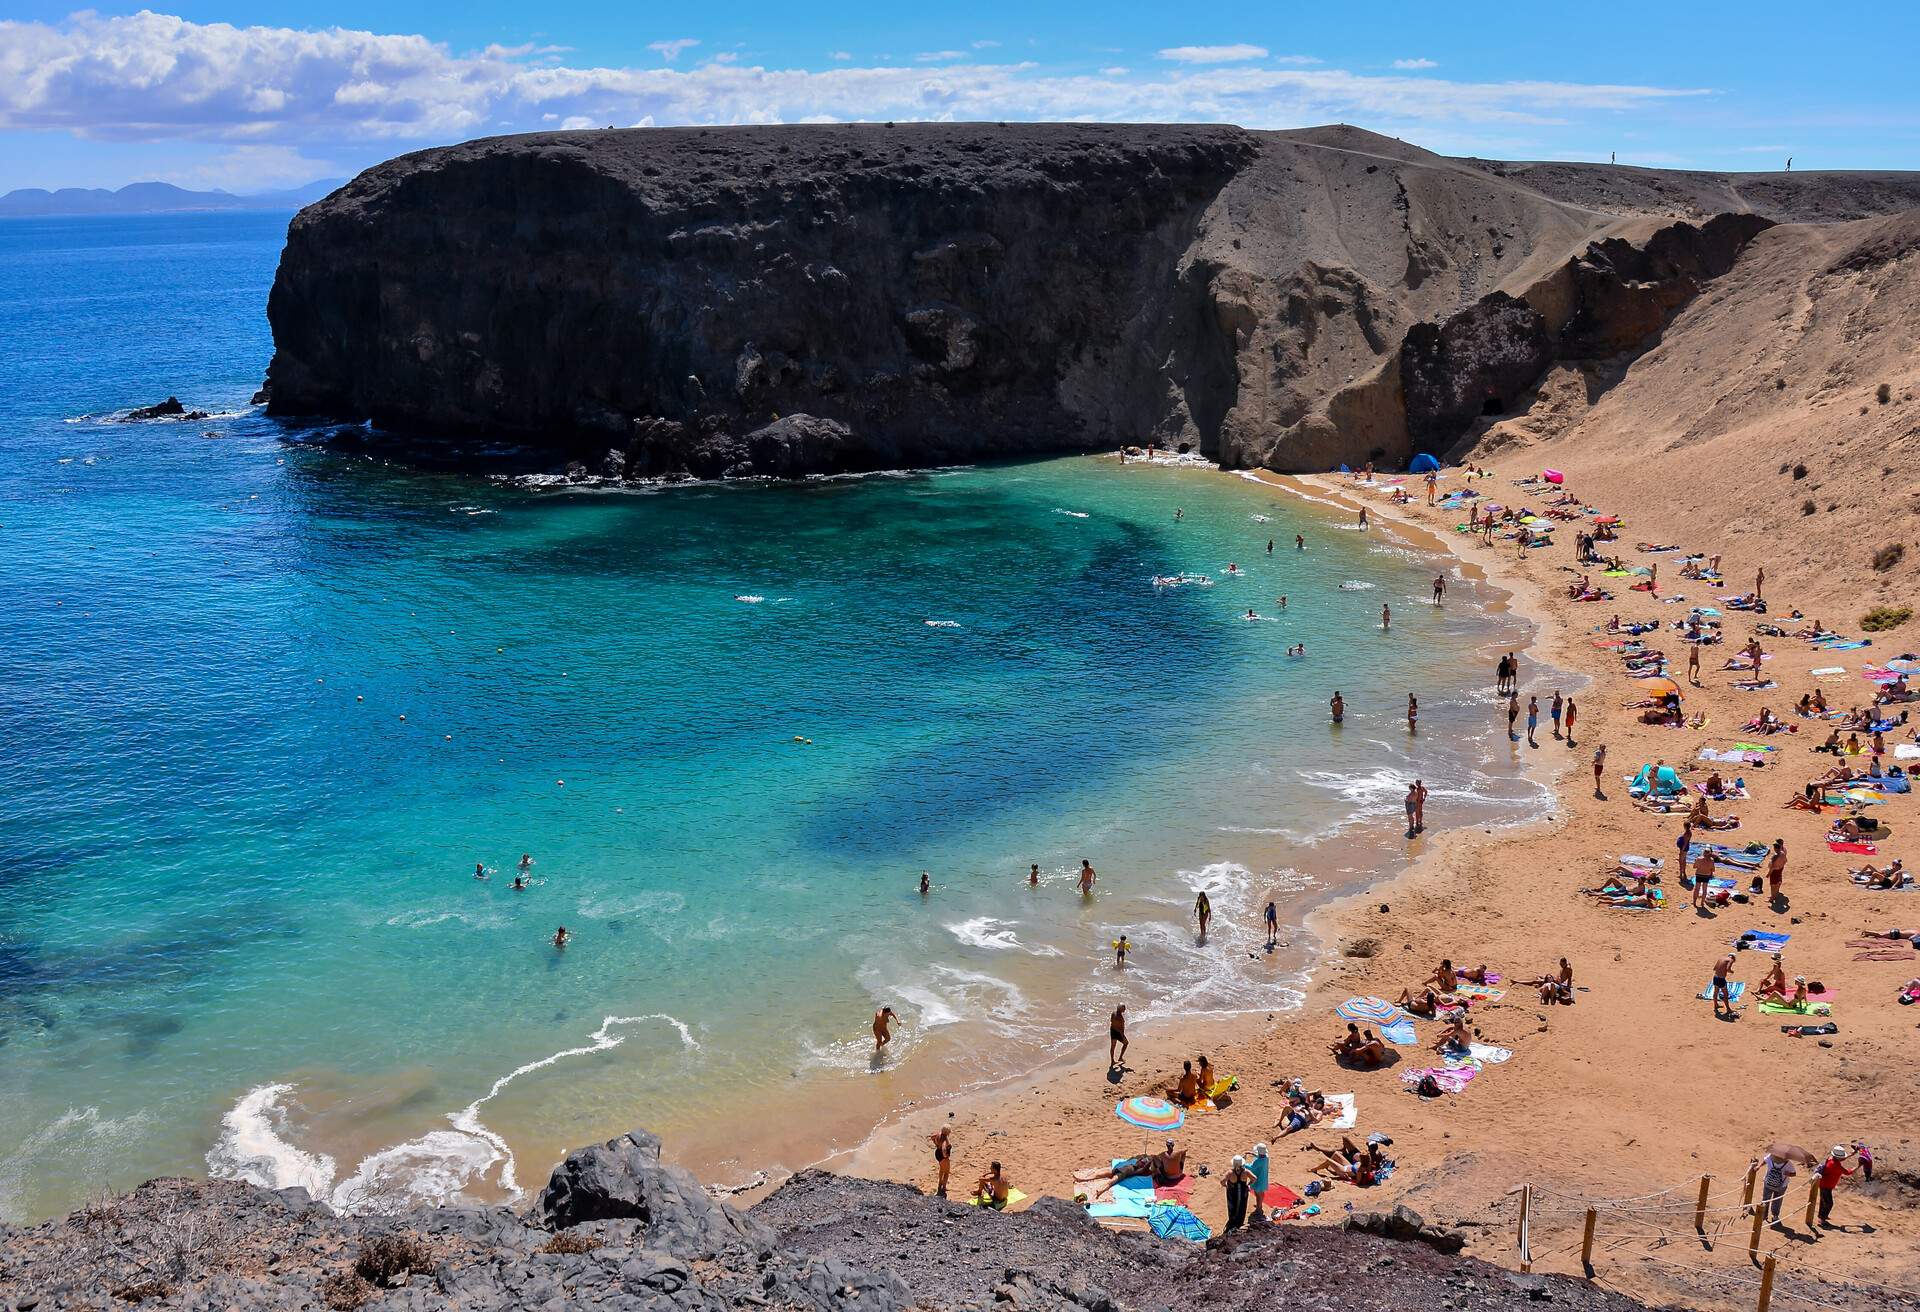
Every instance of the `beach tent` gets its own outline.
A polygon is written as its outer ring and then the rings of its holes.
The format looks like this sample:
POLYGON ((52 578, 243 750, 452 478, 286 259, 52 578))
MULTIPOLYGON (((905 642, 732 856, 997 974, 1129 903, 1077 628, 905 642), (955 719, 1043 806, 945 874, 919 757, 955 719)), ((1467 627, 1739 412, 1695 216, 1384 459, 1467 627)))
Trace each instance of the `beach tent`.
POLYGON ((1342 463, 1338 467, 1336 472, 1343 473, 1352 473, 1351 469, 1349 465, 1342 463))
POLYGON ((1650 763, 1642 766, 1631 782, 1630 791, 1642 795, 1650 794, 1667 797, 1678 796, 1685 792, 1685 785, 1671 766, 1656 766, 1650 763))
POLYGON ((1654 696, 1671 696, 1679 699, 1683 696, 1681 688, 1673 679, 1663 676, 1650 676, 1634 680, 1636 684, 1654 696))
POLYGON ((1564 476, 1562 472, 1554 469, 1547 469, 1542 472, 1546 482, 1553 484, 1561 484, 1564 480, 1564 476))
POLYGON ((1436 457, 1428 453, 1420 453, 1414 457, 1409 466, 1409 472, 1417 474, 1422 474, 1432 472, 1438 472, 1441 468, 1440 463, 1436 457))

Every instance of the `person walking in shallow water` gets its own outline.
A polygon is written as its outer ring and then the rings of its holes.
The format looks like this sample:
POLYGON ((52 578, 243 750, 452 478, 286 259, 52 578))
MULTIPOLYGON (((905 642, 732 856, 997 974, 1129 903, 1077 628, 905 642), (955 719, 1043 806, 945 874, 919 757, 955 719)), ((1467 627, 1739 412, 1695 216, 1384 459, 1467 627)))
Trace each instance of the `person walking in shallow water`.
POLYGON ((875 1040, 875 1050, 876 1054, 892 1041, 891 1026, 896 1016, 894 1010, 889 1006, 884 1006, 874 1014, 872 1025, 872 1033, 875 1040))
POLYGON ((1408 697, 1407 713, 1406 717, 1410 734, 1417 732, 1418 706, 1417 697, 1410 693, 1408 697))
POLYGON ((1539 715, 1539 708, 1537 697, 1529 696, 1527 712, 1527 731, 1526 740, 1529 746, 1537 748, 1536 734, 1539 715))
POLYGON ((1079 873, 1078 882, 1079 889, 1083 896, 1092 896, 1096 879, 1096 874, 1089 861, 1083 858, 1082 866, 1079 873))
POLYGON ((1337 689, 1330 700, 1331 721, 1335 726, 1340 725, 1343 721, 1345 705, 1341 694, 1337 689))
POLYGON ((1390 605, 1383 604, 1381 616, 1381 624, 1383 631, 1389 631, 1391 623, 1391 614, 1390 605))
POLYGON ((1210 900, 1204 890, 1197 893, 1195 905, 1195 913, 1199 929, 1199 936, 1203 942, 1206 938, 1212 915, 1210 900))
POLYGON ((1509 700, 1507 708, 1508 730, 1510 741, 1518 741, 1518 735, 1516 727, 1521 708, 1517 693, 1509 693, 1509 700))
POLYGON ((1565 740, 1567 745, 1570 749, 1575 746, 1574 730, 1578 711, 1576 700, 1571 697, 1567 699, 1565 711, 1565 740))
POLYGON ((1275 902, 1271 900, 1266 905, 1264 913, 1266 929, 1266 946, 1269 950, 1277 945, 1277 907, 1275 902))

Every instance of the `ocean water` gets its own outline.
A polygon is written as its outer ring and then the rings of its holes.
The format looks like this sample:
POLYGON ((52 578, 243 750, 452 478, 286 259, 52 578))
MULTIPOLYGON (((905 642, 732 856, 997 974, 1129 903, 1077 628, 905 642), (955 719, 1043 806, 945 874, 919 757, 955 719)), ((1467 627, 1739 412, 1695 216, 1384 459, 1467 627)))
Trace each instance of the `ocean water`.
POLYGON ((644 1123, 704 1162, 744 1171, 841 1144, 898 1101, 1011 1074, 1101 1031, 1116 999, 1143 1015, 1274 1009, 1295 1002, 1309 944, 1262 952, 1259 907, 1277 897, 1290 924, 1315 900, 1391 869, 1408 851, 1397 822, 1408 778, 1428 780, 1435 824, 1512 821, 1545 796, 1496 729, 1490 660, 1524 638, 1484 589, 1429 556, 1282 493, 1218 472, 1074 459, 834 480, 618 493, 419 472, 327 452, 246 405, 271 351, 263 305, 286 222, 283 214, 0 222, 0 759, 0 1218, 36 1218, 155 1174, 213 1169, 374 1209, 417 1198, 502 1198, 539 1181, 563 1147, 644 1123), (212 419, 128 424, 109 416, 172 393, 212 419), (876 1062, 866 1027, 880 1004, 900 1011, 899 1041, 876 1062), (1188 919, 1195 891, 1209 889, 1219 921, 1204 945, 1188 919), (1096 898, 1072 891, 1081 857, 1100 871, 1096 898), (1452 573, 1447 606, 1425 604, 1436 569, 1452 573), (1123 974, 1108 947, 1123 932, 1137 947, 1123 974), (1338 687, 1352 710, 1334 731, 1325 704, 1338 687), (1403 722, 1407 691, 1422 698, 1418 737, 1403 722), (530 889, 509 888, 521 854, 532 855, 530 889))

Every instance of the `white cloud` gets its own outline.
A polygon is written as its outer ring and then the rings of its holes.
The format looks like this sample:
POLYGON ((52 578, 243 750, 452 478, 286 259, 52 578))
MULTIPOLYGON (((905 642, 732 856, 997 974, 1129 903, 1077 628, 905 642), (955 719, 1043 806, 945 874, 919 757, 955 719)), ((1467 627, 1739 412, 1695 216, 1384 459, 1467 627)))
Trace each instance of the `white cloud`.
POLYGON ((720 52, 712 56, 712 63, 729 64, 737 62, 739 55, 735 52, 720 52))
POLYGON ((573 115, 565 118, 560 125, 563 130, 569 131, 590 129, 596 127, 596 121, 586 116, 580 115, 573 115))
POLYGON ((955 50, 941 50, 943 51, 921 52, 915 57, 918 62, 925 63, 939 62, 943 63, 957 61, 966 57, 963 52, 955 50))
POLYGON ((1430 70, 1439 66, 1436 61, 1425 58, 1403 58, 1392 61, 1392 67, 1398 70, 1409 71, 1415 71, 1430 70))
POLYGON ((1264 59, 1271 53, 1264 47, 1243 43, 1227 45, 1183 46, 1162 49, 1158 51, 1159 58, 1176 62, 1194 64, 1219 64, 1264 59))
POLYGON ((367 153, 579 118, 596 125, 650 120, 662 124, 884 120, 1227 121, 1262 129, 1342 120, 1443 137, 1469 126, 1485 141, 1490 126, 1558 124, 1604 112, 1634 111, 1705 92, 1678 88, 1540 81, 1482 83, 1247 62, 1162 69, 1150 76, 1063 71, 1031 62, 978 63, 941 51, 939 68, 836 61, 825 69, 777 69, 715 60, 687 67, 576 67, 554 62, 543 47, 519 56, 496 49, 464 54, 421 36, 204 24, 145 12, 119 18, 82 12, 58 23, 0 21, 0 130, 69 132, 82 137, 123 141, 193 141, 367 153))
POLYGON ((277 145, 243 145, 227 149, 211 160, 188 169, 161 173, 160 179, 193 189, 219 189, 244 194, 294 187, 327 175, 331 167, 326 161, 310 158, 294 147, 277 145))
POLYGON ((681 38, 650 43, 645 47, 660 54, 662 59, 670 63, 676 60, 680 54, 701 44, 697 39, 681 38))
POLYGON ((834 51, 829 54, 829 58, 835 61, 842 62, 850 61, 852 58, 851 52, 843 51, 834 51))
POLYGON ((971 48, 978 50, 996 48, 1000 46, 1001 42, 991 39, 983 39, 970 42, 971 48))
POLYGON ((1131 71, 1128 67, 1122 66, 1109 66, 1099 70, 1102 76, 1111 77, 1119 77, 1127 75, 1131 71))

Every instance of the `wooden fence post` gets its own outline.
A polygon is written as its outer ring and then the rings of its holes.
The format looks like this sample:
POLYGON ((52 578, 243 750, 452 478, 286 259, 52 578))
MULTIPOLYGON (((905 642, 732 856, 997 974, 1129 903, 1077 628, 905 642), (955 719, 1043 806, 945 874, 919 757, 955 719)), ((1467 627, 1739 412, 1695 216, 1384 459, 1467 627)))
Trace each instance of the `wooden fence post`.
POLYGON ((1757 1312, 1769 1312, 1770 1303, 1776 1268, 1776 1259, 1770 1255, 1766 1260, 1762 1270, 1758 1299, 1757 1312))
POLYGON ((1758 1261, 1762 1231, 1766 1216, 1765 1206, 1757 1205, 1752 1210, 1752 1224, 1749 1247, 1750 1256, 1754 1261, 1758 1261))
POLYGON ((1711 1175, 1702 1175, 1694 1215, 1694 1225, 1697 1233, 1704 1237, 1704 1221, 1711 1182, 1713 1178, 1711 1175))
POLYGON ((1597 1217, 1597 1209, 1590 1208, 1586 1210, 1582 1249, 1582 1263, 1586 1274, 1590 1279, 1593 1274, 1592 1251, 1594 1242, 1597 1217))
POLYGON ((1530 1213, 1532 1193, 1531 1183, 1522 1186, 1519 1223, 1519 1240, 1520 1268, 1522 1273, 1529 1273, 1531 1269, 1530 1236, 1530 1213))
POLYGON ((1810 1181, 1804 1220, 1805 1228, 1817 1239, 1817 1233, 1815 1226, 1816 1209, 1819 1197, 1819 1182, 1817 1173, 1810 1181))
POLYGON ((1756 1161, 1750 1163, 1745 1179, 1743 1198, 1743 1206, 1752 1204, 1760 1164, 1756 1161))

